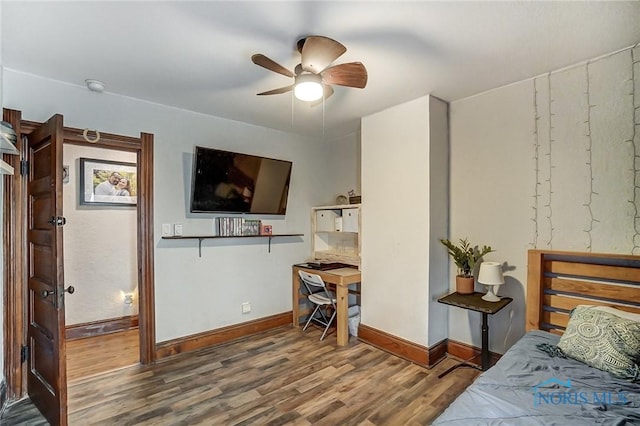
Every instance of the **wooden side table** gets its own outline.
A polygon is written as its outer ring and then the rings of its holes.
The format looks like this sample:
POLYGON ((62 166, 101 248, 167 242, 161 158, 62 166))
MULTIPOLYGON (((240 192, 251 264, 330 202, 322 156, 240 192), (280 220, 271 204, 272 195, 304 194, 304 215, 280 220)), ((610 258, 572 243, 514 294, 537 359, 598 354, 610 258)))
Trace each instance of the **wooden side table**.
POLYGON ((482 313, 482 328, 481 367, 471 364, 466 361, 460 363, 450 368, 439 375, 439 379, 459 367, 470 367, 485 371, 490 367, 490 358, 488 344, 489 338, 488 315, 492 315, 499 311, 514 300, 509 297, 501 297, 501 300, 497 302, 489 302, 482 299, 483 293, 475 292, 472 294, 461 294, 454 292, 438 299, 438 302, 449 305, 482 313))

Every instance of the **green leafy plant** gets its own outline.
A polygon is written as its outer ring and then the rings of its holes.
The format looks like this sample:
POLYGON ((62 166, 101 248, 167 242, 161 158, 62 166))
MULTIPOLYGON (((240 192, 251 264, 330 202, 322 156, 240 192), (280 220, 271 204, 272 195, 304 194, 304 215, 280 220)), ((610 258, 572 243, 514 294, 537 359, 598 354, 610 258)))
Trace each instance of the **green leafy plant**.
POLYGON ((473 246, 469 243, 467 238, 460 239, 458 244, 453 244, 449 239, 440 239, 441 243, 447 248, 449 254, 458 268, 458 275, 465 277, 473 277, 473 270, 478 260, 487 254, 494 251, 490 246, 484 245, 481 250, 477 246, 473 246))

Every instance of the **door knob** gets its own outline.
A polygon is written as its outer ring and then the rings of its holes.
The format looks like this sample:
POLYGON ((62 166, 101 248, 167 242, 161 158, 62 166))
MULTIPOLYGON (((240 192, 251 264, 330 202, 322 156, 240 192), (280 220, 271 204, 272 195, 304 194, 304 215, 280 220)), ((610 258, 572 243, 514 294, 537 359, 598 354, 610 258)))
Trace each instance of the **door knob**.
POLYGON ((57 217, 51 217, 51 219, 47 222, 50 224, 56 226, 62 226, 66 224, 66 218, 64 217, 59 216, 57 217))
MULTIPOLYGON (((42 297, 45 298, 51 295, 53 295, 57 292, 54 290, 43 290, 41 293, 42 297)), ((69 288, 63 289, 63 293, 66 292, 70 293, 68 294, 72 294, 75 292, 75 288, 72 286, 67 287, 69 288)))

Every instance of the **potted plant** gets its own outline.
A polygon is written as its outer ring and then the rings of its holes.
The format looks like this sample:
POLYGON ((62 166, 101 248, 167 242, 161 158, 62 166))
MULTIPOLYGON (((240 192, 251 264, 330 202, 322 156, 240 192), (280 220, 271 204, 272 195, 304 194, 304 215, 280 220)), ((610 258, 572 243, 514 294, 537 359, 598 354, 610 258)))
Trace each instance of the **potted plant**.
POLYGON ((458 271, 456 278, 456 292, 463 294, 472 294, 474 291, 474 281, 473 270, 479 259, 489 253, 494 251, 491 247, 484 245, 481 250, 477 246, 473 246, 469 243, 467 238, 459 239, 459 244, 453 244, 449 239, 440 239, 441 243, 447 248, 450 255, 457 267, 458 271))

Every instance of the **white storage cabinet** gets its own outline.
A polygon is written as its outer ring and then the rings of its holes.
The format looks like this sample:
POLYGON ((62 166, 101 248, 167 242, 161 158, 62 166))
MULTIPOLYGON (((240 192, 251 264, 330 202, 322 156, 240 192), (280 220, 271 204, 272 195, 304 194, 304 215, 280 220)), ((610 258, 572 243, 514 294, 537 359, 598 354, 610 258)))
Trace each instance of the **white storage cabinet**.
POLYGON ((360 204, 352 205, 341 205, 314 207, 312 211, 312 249, 314 259, 324 261, 336 261, 360 267, 360 204))

